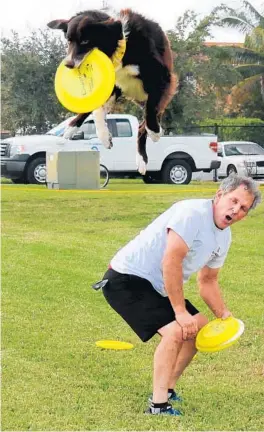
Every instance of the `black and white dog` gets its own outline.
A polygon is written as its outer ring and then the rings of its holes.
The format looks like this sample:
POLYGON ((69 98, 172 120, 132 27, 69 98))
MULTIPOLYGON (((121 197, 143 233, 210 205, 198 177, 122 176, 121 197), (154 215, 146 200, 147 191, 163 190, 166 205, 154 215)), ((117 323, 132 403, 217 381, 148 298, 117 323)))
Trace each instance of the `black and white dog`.
MULTIPOLYGON (((161 133, 160 122, 161 116, 177 90, 177 79, 173 71, 173 62, 172 53, 168 39, 158 24, 128 9, 124 9, 114 18, 101 11, 86 11, 80 13, 68 20, 54 20, 47 24, 51 29, 61 29, 64 33, 68 42, 68 51, 65 61, 65 65, 70 68, 78 68, 86 54, 94 48, 98 48, 111 58, 117 51, 120 41, 126 39, 126 49, 122 60, 116 70, 116 83, 112 94, 106 105, 93 112, 98 136, 106 148, 112 148, 112 141, 105 119, 106 114, 121 94, 145 107, 145 114, 144 121, 139 125, 137 152, 137 165, 140 173, 145 174, 148 160, 146 150, 147 133, 154 142, 158 141, 161 133)), ((65 136, 70 138, 82 124, 90 113, 78 114, 70 124, 70 128, 65 132, 65 136)))

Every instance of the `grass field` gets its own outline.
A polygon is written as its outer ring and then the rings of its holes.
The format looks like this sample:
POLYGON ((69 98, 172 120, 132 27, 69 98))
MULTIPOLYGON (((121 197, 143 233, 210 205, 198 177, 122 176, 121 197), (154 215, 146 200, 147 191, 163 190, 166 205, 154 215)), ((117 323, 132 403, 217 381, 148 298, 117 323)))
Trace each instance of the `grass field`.
MULTIPOLYGON (((182 406, 183 418, 147 416, 143 414, 151 390, 152 374, 152 357, 159 337, 154 337, 149 343, 143 344, 122 320, 106 303, 102 294, 91 289, 91 284, 100 279, 114 253, 159 214, 177 200, 192 197, 211 197, 216 189, 216 184, 191 184, 187 186, 145 185, 138 181, 120 181, 110 181, 107 191, 49 191, 45 187, 4 184, 2 188, 2 431, 34 431, 135 430, 139 431, 196 430, 263 430, 264 326, 263 309, 264 239, 264 204, 233 228, 233 242, 226 264, 221 273, 221 283, 228 306, 236 316, 245 322, 246 330, 240 342, 228 350, 213 354, 199 354, 179 382, 178 390, 184 400, 182 406), (134 349, 130 351, 104 351, 94 345, 99 339, 118 339, 134 343, 134 349)), ((211 314, 198 296, 194 277, 185 288, 185 295, 211 319, 211 314)))

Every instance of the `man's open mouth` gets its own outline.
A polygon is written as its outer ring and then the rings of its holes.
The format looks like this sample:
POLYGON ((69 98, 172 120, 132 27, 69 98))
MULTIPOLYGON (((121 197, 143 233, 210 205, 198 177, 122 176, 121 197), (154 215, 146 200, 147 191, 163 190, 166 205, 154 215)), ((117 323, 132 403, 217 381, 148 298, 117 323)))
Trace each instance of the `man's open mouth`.
POLYGON ((226 215, 225 218, 228 223, 230 223, 232 221, 232 217, 230 215, 226 215))

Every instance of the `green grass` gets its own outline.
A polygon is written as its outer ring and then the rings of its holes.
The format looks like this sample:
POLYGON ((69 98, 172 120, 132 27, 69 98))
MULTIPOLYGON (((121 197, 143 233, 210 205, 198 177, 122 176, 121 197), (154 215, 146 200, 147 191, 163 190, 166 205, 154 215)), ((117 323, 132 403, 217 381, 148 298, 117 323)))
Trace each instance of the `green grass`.
MULTIPOLYGON (((4 184, 2 189, 2 430, 62 431, 105 430, 263 430, 263 356, 263 303, 264 245, 263 203, 245 220, 233 227, 233 243, 225 266, 221 274, 221 282, 227 303, 234 314, 245 322, 246 329, 240 343, 225 351, 213 354, 199 354, 180 381, 178 389, 184 399, 182 407, 185 415, 181 418, 147 416, 143 414, 151 388, 153 354, 158 341, 157 336, 144 345, 115 312, 110 309, 102 294, 91 289, 91 284, 100 279, 114 253, 159 214, 177 200, 192 197, 211 197, 216 189, 216 185, 194 183, 187 186, 145 185, 138 181, 112 181, 106 191, 49 191, 45 187, 4 184), (135 348, 130 351, 105 351, 95 347, 95 340, 116 339, 132 342, 135 348)), ((211 314, 198 296, 194 276, 185 288, 186 296, 210 318, 211 314)))

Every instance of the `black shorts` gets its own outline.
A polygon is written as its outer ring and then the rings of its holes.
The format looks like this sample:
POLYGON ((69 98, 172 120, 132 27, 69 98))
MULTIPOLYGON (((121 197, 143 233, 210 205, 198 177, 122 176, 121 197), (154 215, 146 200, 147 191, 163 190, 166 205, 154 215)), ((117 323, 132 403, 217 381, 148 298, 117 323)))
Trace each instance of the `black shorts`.
MULTIPOLYGON (((103 288, 103 293, 108 303, 127 323, 144 343, 155 335, 159 329, 175 320, 175 314, 168 297, 163 297, 155 290, 150 282, 145 279, 132 275, 119 273, 110 268, 104 275, 104 279, 108 279, 108 283, 103 288)), ((185 301, 187 310, 191 315, 195 315, 200 312, 186 299, 185 301)))

